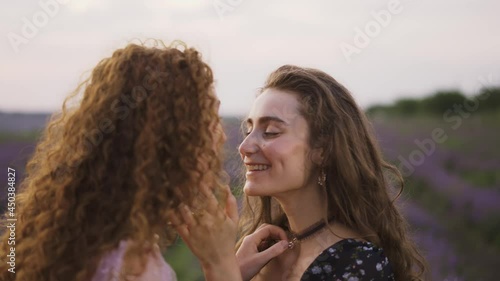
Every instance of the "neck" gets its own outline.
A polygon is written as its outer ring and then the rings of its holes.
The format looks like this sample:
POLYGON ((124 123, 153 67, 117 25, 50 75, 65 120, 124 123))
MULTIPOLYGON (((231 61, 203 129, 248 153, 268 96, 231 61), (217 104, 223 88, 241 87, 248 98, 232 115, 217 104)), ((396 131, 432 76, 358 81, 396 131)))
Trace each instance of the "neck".
POLYGON ((287 217, 290 228, 291 231, 295 233, 301 233, 312 225, 325 218, 326 199, 321 189, 317 186, 307 186, 300 189, 292 191, 286 194, 282 194, 274 198, 279 202, 287 217))

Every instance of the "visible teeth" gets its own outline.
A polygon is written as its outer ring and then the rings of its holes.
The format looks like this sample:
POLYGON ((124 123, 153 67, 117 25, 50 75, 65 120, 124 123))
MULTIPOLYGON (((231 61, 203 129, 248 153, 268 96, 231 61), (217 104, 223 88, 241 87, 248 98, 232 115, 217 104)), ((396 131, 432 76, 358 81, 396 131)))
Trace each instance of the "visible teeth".
POLYGON ((251 171, 259 171, 266 170, 270 167, 266 165, 248 165, 248 170, 251 171))

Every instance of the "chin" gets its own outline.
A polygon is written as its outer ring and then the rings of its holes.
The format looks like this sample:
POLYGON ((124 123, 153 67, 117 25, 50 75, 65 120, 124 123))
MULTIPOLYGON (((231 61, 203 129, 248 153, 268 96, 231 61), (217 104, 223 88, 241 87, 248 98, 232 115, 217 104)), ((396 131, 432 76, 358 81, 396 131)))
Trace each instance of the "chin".
POLYGON ((270 195, 265 192, 266 188, 265 187, 256 185, 257 184, 250 183, 247 181, 243 189, 244 193, 248 196, 268 196, 270 195))

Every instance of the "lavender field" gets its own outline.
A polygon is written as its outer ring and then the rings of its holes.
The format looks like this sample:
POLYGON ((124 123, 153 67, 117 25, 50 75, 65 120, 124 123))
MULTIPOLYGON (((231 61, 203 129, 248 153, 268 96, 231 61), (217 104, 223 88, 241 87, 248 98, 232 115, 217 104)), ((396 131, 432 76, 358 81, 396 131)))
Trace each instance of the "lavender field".
POLYGON ((406 185, 404 195, 400 200, 403 209, 414 230, 415 239, 424 251, 432 271, 432 280, 498 280, 496 269, 500 264, 500 121, 498 114, 472 115, 462 121, 460 126, 453 126, 438 118, 380 118, 373 121, 378 137, 386 158, 399 167, 406 177, 406 185), (434 130, 442 132, 440 142, 435 142, 432 136, 434 130))
MULTIPOLYGON (((478 281, 498 280, 496 270, 500 264, 500 114, 476 114, 462 120, 460 126, 452 126, 440 118, 422 117, 390 118, 386 116, 378 116, 372 120, 386 159, 399 167, 405 176, 406 183, 403 195, 399 198, 398 202, 411 225, 414 238, 426 257, 430 266, 432 280, 447 281, 471 280, 478 281), (436 130, 441 132, 439 141, 435 141, 436 130)), ((6 171, 8 166, 16 168, 22 174, 25 163, 34 148, 37 130, 29 132, 5 132, 0 135, 0 182, 6 187, 6 171)), ((236 118, 224 118, 224 126, 228 139, 225 149, 225 167, 231 177, 231 185, 237 195, 241 184, 241 164, 236 149, 241 140, 240 121, 236 118)), ((196 261, 182 244, 178 242, 165 257, 173 266, 177 272, 179 280, 203 280, 196 261)), ((1 208, 5 207, 5 192, 1 193, 1 208)))

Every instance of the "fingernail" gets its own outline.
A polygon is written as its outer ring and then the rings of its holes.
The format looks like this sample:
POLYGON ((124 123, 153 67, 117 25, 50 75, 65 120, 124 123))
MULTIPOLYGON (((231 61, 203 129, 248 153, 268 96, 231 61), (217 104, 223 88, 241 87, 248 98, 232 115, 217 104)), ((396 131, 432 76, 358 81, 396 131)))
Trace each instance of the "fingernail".
POLYGON ((282 246, 285 250, 289 248, 289 242, 285 240, 283 240, 280 242, 282 246))

